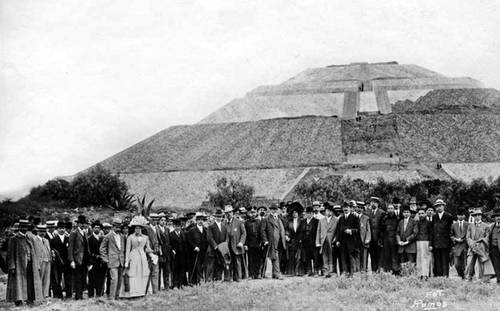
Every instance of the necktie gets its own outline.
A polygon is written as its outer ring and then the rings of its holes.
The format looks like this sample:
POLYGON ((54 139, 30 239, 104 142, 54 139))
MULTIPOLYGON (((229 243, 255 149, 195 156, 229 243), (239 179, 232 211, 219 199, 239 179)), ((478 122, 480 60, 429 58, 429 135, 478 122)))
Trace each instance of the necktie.
POLYGON ((463 229, 463 222, 462 221, 458 224, 461 224, 459 225, 460 229, 460 233, 462 233, 463 229))

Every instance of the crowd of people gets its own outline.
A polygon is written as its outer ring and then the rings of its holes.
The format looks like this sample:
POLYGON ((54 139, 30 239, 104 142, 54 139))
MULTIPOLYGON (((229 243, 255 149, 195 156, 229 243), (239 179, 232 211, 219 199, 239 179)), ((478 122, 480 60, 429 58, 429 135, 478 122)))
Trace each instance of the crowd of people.
POLYGON ((283 275, 296 276, 328 277, 344 274, 349 277, 356 273, 378 272, 383 271, 400 275, 405 268, 424 279, 434 276, 448 277, 451 265, 461 278, 471 280, 474 276, 486 282, 495 276, 500 283, 500 209, 494 209, 490 223, 485 222, 481 209, 458 209, 454 217, 446 211, 446 203, 439 199, 432 203, 411 201, 405 205, 396 198, 384 207, 381 198, 371 197, 368 204, 353 200, 337 205, 331 202, 315 202, 305 208, 298 202, 289 202, 260 207, 234 209, 229 204, 210 215, 200 212, 181 215, 177 213, 140 215, 125 219, 114 218, 111 222, 89 221, 81 214, 74 220, 48 220, 44 223, 34 217, 20 220, 12 226, 5 244, 7 258, 2 258, 2 269, 8 274, 7 301, 20 305, 24 303, 36 303, 48 297, 64 299, 82 299, 85 290, 88 297, 106 296, 111 299, 138 297, 164 290, 214 281, 239 281, 243 279, 261 279, 270 274, 274 279, 283 279, 283 275), (269 259, 271 272, 266 274, 269 259))

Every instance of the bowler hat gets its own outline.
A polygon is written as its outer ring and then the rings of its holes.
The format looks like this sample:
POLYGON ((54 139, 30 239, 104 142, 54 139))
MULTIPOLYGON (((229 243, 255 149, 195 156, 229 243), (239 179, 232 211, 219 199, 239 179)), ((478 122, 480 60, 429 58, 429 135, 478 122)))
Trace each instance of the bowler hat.
POLYGON ((311 206, 307 206, 305 210, 306 213, 313 213, 314 211, 313 207, 311 206))
POLYGON ((87 219, 85 215, 78 215, 76 222, 80 224, 88 224, 88 223, 87 219))

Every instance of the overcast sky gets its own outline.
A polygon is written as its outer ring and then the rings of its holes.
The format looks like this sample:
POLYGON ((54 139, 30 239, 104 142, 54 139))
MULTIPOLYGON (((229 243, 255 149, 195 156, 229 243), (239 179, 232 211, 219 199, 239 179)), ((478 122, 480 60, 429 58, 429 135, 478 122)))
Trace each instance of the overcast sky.
POLYGON ((248 1, 84 0, 0 0, 0 194, 16 197, 26 193, 31 187, 56 176, 71 175, 171 125, 195 123, 216 109, 259 85, 280 83, 307 68, 361 61, 394 61, 417 64, 449 76, 469 76, 480 80, 487 86, 500 89, 500 1, 420 1, 289 1, 248 1))

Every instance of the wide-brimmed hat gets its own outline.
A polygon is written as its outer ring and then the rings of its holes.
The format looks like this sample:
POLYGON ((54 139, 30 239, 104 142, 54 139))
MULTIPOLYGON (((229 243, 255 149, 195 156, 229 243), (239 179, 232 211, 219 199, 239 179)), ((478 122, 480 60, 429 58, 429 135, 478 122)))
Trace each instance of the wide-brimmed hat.
POLYGON ((363 207, 367 204, 363 201, 356 201, 356 205, 359 206, 363 207))
POLYGON ((139 226, 144 227, 148 225, 149 223, 147 219, 144 216, 140 215, 138 216, 134 216, 130 222, 129 225, 129 227, 139 226))
POLYGON ((47 229, 47 225, 45 224, 38 224, 36 227, 36 229, 41 230, 45 230, 47 229))
POLYGON ((58 224, 57 220, 49 220, 47 221, 46 222, 47 228, 49 229, 53 229, 57 227, 57 222, 58 224))
POLYGON ((230 205, 226 205, 224 208, 224 213, 226 213, 233 212, 234 210, 232 206, 230 205))
POLYGON ((321 205, 319 201, 315 201, 311 204, 314 206, 320 206, 321 205))
POLYGON ((217 209, 214 214, 215 217, 223 217, 224 215, 224 211, 223 213, 222 209, 217 209))
POLYGON ((88 224, 88 223, 87 219, 85 215, 78 215, 76 222, 80 224, 88 224))
POLYGON ((206 220, 207 216, 204 214, 200 212, 196 212, 195 215, 196 220, 206 220))
POLYGON ((22 229, 28 229, 30 225, 30 224, 29 220, 25 219, 20 219, 19 222, 19 228, 22 229))
POLYGON ((244 207, 240 207, 238 211, 239 211, 239 213, 243 214, 247 212, 247 209, 244 207))
POLYGON ((155 220, 160 218, 159 214, 155 213, 150 213, 149 218, 151 219, 155 219, 155 220))
POLYGON ((444 200, 440 199, 437 199, 434 204, 434 206, 441 206, 439 205, 443 206, 446 206, 446 202, 445 204, 444 200))
POLYGON ((112 228, 112 225, 110 223, 106 222, 105 221, 102 225, 102 228, 112 228))

